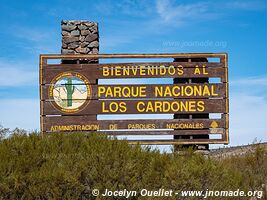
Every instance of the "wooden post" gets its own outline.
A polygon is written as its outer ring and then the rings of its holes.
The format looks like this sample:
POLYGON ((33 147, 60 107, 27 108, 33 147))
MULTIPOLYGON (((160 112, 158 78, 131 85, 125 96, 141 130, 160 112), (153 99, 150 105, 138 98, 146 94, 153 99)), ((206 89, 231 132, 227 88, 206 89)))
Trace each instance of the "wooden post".
MULTIPOLYGON (((190 79, 186 78, 174 78, 173 81, 174 84, 193 83, 207 83, 209 82, 209 78, 194 78, 190 79)), ((190 114, 192 115, 184 114, 174 114, 174 119, 184 119, 209 118, 209 114, 190 114)), ((193 145, 189 144, 187 145, 174 145, 174 151, 178 151, 184 148, 189 148, 191 147, 195 149, 203 150, 207 150, 209 149, 209 145, 201 145, 195 144, 193 145)), ((174 139, 209 139, 209 135, 174 135, 174 139)), ((174 62, 208 62, 207 58, 182 58, 174 58, 174 62)))

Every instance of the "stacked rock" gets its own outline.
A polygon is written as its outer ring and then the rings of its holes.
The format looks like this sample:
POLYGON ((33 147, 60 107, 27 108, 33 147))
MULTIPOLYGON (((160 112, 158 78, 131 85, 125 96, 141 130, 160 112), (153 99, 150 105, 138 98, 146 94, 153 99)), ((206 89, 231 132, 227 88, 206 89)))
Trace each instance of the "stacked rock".
POLYGON ((99 50, 99 41, 98 24, 94 22, 75 20, 62 20, 61 24, 62 32, 62 44, 61 53, 64 54, 98 54, 99 50))

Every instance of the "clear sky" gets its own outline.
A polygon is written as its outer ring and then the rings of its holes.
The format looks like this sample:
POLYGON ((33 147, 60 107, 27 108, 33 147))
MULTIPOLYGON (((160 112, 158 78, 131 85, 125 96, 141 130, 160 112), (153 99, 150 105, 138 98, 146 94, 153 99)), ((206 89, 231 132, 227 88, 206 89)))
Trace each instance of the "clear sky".
POLYGON ((0 112, 0 122, 3 126, 13 128, 18 127, 30 130, 39 129, 39 90, 38 85, 39 53, 60 53, 61 43, 61 30, 60 23, 62 19, 70 20, 75 19, 94 21, 99 23, 100 39, 100 53, 163 53, 204 52, 229 52, 230 104, 230 145, 235 145, 252 143, 255 138, 259 141, 267 141, 267 49, 267 1, 253 0, 237 0, 199 1, 149 0, 145 1, 125 0, 118 1, 106 0, 101 1, 81 0, 26 0, 22 1, 0 0, 0 7, 0 112))

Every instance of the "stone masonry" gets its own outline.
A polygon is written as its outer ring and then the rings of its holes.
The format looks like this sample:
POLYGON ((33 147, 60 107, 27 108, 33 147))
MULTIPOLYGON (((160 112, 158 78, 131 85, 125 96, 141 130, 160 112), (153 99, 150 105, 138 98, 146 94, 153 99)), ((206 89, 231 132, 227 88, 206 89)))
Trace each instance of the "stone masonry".
POLYGON ((62 20, 61 24, 62 34, 62 42, 61 53, 64 54, 98 54, 99 50, 99 41, 98 24, 94 22, 85 21, 77 20, 62 20))

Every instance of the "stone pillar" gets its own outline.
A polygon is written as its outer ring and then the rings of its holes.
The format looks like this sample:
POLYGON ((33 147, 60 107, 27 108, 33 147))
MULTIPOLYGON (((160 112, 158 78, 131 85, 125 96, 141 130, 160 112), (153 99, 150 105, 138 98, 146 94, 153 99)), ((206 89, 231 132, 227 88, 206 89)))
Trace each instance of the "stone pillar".
MULTIPOLYGON (((208 83, 210 79, 206 78, 190 78, 192 79, 186 78, 174 78, 173 81, 174 84, 193 83, 208 83)), ((174 119, 193 119, 200 118, 204 119, 205 118, 209 118, 209 114, 174 114, 174 119)), ((187 148, 192 147, 195 149, 200 150, 207 150, 209 149, 209 145, 197 145, 199 144, 194 145, 188 144, 190 145, 174 145, 174 151, 178 151, 183 148, 187 148)), ((174 139, 209 139, 209 135, 174 135, 174 139)), ((207 58, 194 58, 190 59, 186 58, 175 58, 173 62, 208 62, 207 58)))
MULTIPOLYGON (((62 34, 62 42, 61 53, 64 54, 98 54, 99 50, 99 39, 98 24, 94 22, 75 20, 62 20, 61 24, 62 34)), ((82 62, 83 63, 89 62, 84 60, 82 62)), ((67 60, 63 61, 64 62, 67 60)))

